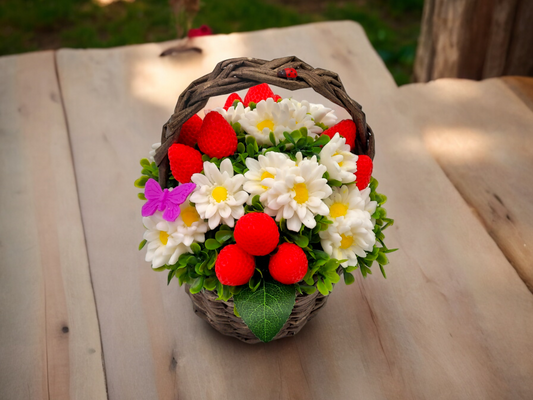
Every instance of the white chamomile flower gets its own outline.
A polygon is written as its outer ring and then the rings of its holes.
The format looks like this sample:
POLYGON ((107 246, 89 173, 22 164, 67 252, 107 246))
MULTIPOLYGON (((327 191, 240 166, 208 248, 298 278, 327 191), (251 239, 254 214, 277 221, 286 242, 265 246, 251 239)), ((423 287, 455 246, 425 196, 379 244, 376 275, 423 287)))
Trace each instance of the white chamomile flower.
POLYGON ((240 121, 243 117, 244 113, 250 111, 250 108, 248 107, 245 108, 242 102, 240 102, 235 106, 228 107, 228 111, 221 107, 216 108, 210 111, 215 111, 221 114, 225 118, 228 123, 236 123, 240 121))
POLYGON ((188 247, 194 242, 204 243, 205 239, 205 234, 208 229, 208 225, 205 220, 201 219, 195 207, 190 204, 189 200, 186 200, 180 207, 181 212, 175 222, 176 226, 176 230, 171 236, 188 247))
POLYGON ((156 212, 154 215, 143 218, 143 223, 146 228, 143 238, 147 241, 146 245, 147 251, 145 259, 148 262, 152 262, 152 268, 156 269, 165 265, 171 265, 176 263, 180 255, 186 253, 192 253, 191 249, 172 235, 176 230, 176 226, 175 222, 170 222, 163 219, 161 212, 156 212))
POLYGON ((349 217, 344 218, 340 223, 329 225, 327 231, 320 231, 321 245, 325 252, 333 258, 340 260, 348 260, 340 264, 345 268, 357 265, 357 256, 365 257, 367 252, 372 251, 376 240, 373 230, 373 225, 369 212, 358 209, 350 212, 349 217))
POLYGON ((306 115, 306 110, 302 109, 300 113, 296 113, 291 109, 287 103, 276 102, 271 98, 259 102, 254 110, 247 111, 239 122, 244 131, 255 138, 259 145, 263 145, 270 144, 270 131, 278 141, 284 139, 283 132, 291 132, 302 127, 308 128, 314 125, 310 115, 306 115))
POLYGON ((314 123, 311 127, 307 127, 310 136, 316 136, 324 131, 323 129, 315 124, 321 123, 328 127, 333 126, 337 122, 337 118, 332 109, 326 107, 321 104, 314 104, 304 100, 301 103, 294 99, 283 99, 280 103, 290 103, 291 107, 296 111, 304 108, 307 114, 309 114, 314 123))
POLYGON ((287 222, 287 228, 292 231, 298 231, 303 223, 308 228, 316 227, 315 215, 326 215, 329 210, 323 199, 327 198, 332 192, 327 180, 322 177, 326 170, 325 166, 318 164, 315 155, 310 159, 304 159, 296 166, 278 171, 276 179, 266 179, 261 182, 269 188, 265 213, 276 217, 277 222, 284 218, 287 222))
POLYGON ((355 184, 348 186, 344 185, 338 188, 333 188, 333 191, 330 197, 324 200, 325 204, 329 207, 329 213, 326 215, 335 223, 341 222, 345 219, 350 218, 350 214, 356 210, 366 211, 370 216, 374 214, 378 202, 370 200, 370 188, 367 188, 360 192, 355 184))
POLYGON ((205 161, 203 165, 205 175, 197 173, 192 175, 191 179, 197 186, 190 198, 190 202, 194 202, 200 218, 208 220, 209 229, 213 229, 222 222, 231 227, 234 227, 234 220, 238 219, 244 215, 244 209, 243 205, 247 200, 249 196, 245 191, 241 190, 244 182, 244 175, 240 174, 234 175, 233 166, 231 160, 226 159, 221 162, 220 171, 214 163, 205 161))
POLYGON ((152 162, 156 161, 155 160, 154 158, 157 150, 161 145, 161 143, 157 142, 159 143, 154 143, 151 147, 152 150, 149 152, 149 156, 148 159, 152 162))
POLYGON ((354 174, 357 169, 357 156, 350 152, 350 146, 346 144, 345 138, 336 133, 332 139, 323 147, 320 153, 320 163, 325 166, 326 166, 330 179, 341 181, 343 183, 349 183, 354 182, 356 178, 354 174))
POLYGON ((263 180, 268 179, 275 179, 278 171, 295 166, 295 162, 290 159, 287 154, 271 151, 263 155, 259 155, 258 160, 251 158, 246 158, 246 165, 249 170, 244 175, 246 180, 242 188, 251 195, 248 200, 249 204, 255 195, 260 195, 260 201, 265 204, 266 200, 266 195, 269 187, 264 185, 263 180))

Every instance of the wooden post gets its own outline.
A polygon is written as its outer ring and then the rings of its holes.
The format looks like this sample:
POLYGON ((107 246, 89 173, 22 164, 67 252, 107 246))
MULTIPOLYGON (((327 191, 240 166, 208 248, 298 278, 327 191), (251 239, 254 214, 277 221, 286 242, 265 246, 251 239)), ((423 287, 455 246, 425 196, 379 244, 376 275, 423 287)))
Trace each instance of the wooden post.
POLYGON ((425 0, 421 31, 419 40, 413 78, 414 82, 426 82, 437 78, 450 77, 473 79, 481 79, 505 75, 518 75, 533 76, 533 1, 529 0, 425 0))

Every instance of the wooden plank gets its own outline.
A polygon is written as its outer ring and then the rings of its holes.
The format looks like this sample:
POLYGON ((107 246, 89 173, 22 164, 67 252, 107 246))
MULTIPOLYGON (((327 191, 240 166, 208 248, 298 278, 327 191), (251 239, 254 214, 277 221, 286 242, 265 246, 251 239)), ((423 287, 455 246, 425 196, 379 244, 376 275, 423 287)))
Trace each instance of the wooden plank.
POLYGON ((502 82, 506 84, 508 88, 512 90, 526 105, 529 109, 533 111, 533 78, 529 77, 517 76, 507 76, 500 78, 502 82))
POLYGON ((69 142, 55 68, 54 52, 44 52, 0 58, 0 187, 0 258, 2 262, 0 270, 0 399, 106 399, 106 394, 98 322, 89 272, 88 263, 69 142))
MULTIPOLYGON (((110 399, 132 398, 229 399, 326 399, 406 399, 449 398, 517 399, 533 397, 531 343, 533 298, 508 262, 424 146, 414 124, 395 108, 396 86, 359 26, 348 21, 194 39, 193 44, 203 49, 203 54, 182 54, 172 59, 157 56, 171 44, 152 44, 107 50, 76 51, 62 49, 58 54, 59 73, 67 111, 96 298, 100 318, 110 399), (263 345, 250 346, 218 334, 192 313, 189 299, 175 281, 167 288, 165 274, 155 274, 135 249, 142 236, 140 207, 133 184, 139 173, 138 160, 146 155, 152 142, 158 141, 161 126, 168 118, 179 94, 192 80, 212 70, 217 61, 236 56, 271 58, 294 54, 311 64, 339 72, 350 95, 362 104, 377 135, 376 175, 390 200, 389 213, 398 223, 388 232, 389 243, 402 249, 393 255, 387 281, 377 274, 365 280, 359 277, 353 286, 338 285, 326 308, 297 337, 263 345)), ((294 97, 317 102, 323 100, 311 91, 295 92, 294 97)), ((220 104, 224 99, 214 99, 208 106, 220 104)))
POLYGON ((533 199, 533 113, 499 78, 478 82, 455 80, 440 80, 429 85, 408 85, 400 89, 405 112, 419 124, 426 146, 465 199, 476 211, 488 231, 529 288, 533 291, 533 210, 531 206, 533 199))

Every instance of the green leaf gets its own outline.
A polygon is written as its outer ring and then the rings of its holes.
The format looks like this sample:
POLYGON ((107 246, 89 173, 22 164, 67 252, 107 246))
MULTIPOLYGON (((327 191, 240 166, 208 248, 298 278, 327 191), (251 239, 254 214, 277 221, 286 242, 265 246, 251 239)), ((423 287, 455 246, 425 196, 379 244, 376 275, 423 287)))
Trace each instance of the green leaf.
POLYGON ((269 135, 269 139, 273 146, 277 145, 276 144, 276 141, 275 136, 273 132, 270 132, 269 135))
POLYGON ((354 274, 349 273, 345 271, 344 272, 344 281, 346 285, 350 285, 354 283, 355 279, 353 275, 354 274))
POLYGON ((147 181, 148 181, 149 177, 144 175, 143 176, 137 179, 134 183, 135 187, 142 188, 144 188, 147 181))
POLYGON ((244 153, 246 150, 245 146, 241 141, 239 144, 238 142, 237 148, 237 152, 240 153, 244 153))
POLYGON ((232 231, 220 230, 215 234, 215 239, 221 244, 225 242, 233 237, 232 231))
POLYGON ((214 239, 210 238, 212 239, 207 239, 205 243, 205 247, 209 250, 214 250, 220 247, 221 247, 221 243, 220 243, 215 239, 214 239))
POLYGON ((150 168, 151 164, 149 160, 145 158, 144 158, 140 160, 140 164, 143 168, 146 167, 150 168))
POLYGON ((255 150, 253 144, 247 144, 247 151, 250 156, 250 157, 254 157, 255 153, 255 150))
POLYGON ((306 248, 307 247, 309 243, 309 240, 306 236, 290 233, 288 235, 293 242, 297 245, 302 248, 306 248))
POLYGON ((239 314, 245 323, 258 339, 264 342, 269 342, 274 338, 284 325, 288 319, 294 306, 296 294, 294 286, 281 284, 277 282, 269 282, 263 281, 262 285, 254 292, 247 286, 239 293, 234 296, 234 304, 239 314))
POLYGON ((337 180, 332 180, 332 179, 328 181, 328 184, 331 186, 338 187, 342 186, 343 183, 342 182, 337 180))
POLYGON ((199 244, 197 243, 192 243, 190 246, 191 249, 195 255, 196 255, 200 254, 201 250, 201 248, 199 244))
POLYGON ((286 139, 287 140, 294 145, 296 145, 296 142, 292 136, 287 132, 283 132, 283 134, 286 139))
POLYGON ((204 285, 205 289, 208 290, 212 291, 216 288, 217 282, 217 281, 216 277, 210 277, 206 279, 205 278, 204 285))
POLYGON ((376 261, 381 265, 387 265, 389 262, 387 256, 382 252, 381 251, 376 259, 376 261))
POLYGON ((201 276, 195 279, 191 282, 191 286, 189 290, 191 294, 195 294, 200 292, 202 290, 204 282, 205 277, 203 276, 201 276))
POLYGON ((144 194, 145 193, 138 193, 138 198, 145 201, 147 200, 144 194))
POLYGON ((147 242, 147 240, 145 239, 141 241, 139 245, 139 250, 142 250, 146 244, 147 242))
POLYGON ((316 141, 315 139, 314 146, 322 146, 328 143, 330 140, 329 136, 325 135, 321 135, 316 141))
POLYGON ((322 295, 326 296, 330 293, 329 292, 326 287, 326 286, 322 280, 323 279, 319 279, 317 283, 317 288, 322 295))

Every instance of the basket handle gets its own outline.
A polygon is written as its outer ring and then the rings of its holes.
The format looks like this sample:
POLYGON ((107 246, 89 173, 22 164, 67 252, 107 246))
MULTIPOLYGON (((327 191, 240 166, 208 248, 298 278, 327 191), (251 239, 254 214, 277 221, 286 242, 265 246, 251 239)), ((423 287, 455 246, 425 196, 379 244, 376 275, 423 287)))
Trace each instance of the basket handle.
POLYGON ((265 83, 293 91, 310 87, 327 99, 347 110, 354 122, 357 129, 355 153, 367 155, 373 159, 375 152, 375 142, 374 135, 370 127, 366 123, 366 118, 361 106, 348 96, 339 78, 338 74, 321 68, 314 68, 294 56, 289 56, 269 61, 246 57, 229 59, 218 63, 212 72, 192 82, 179 97, 173 114, 163 127, 161 138, 161 147, 156 151, 155 160, 159 167, 159 180, 162 187, 166 187, 170 169, 167 152, 171 145, 177 141, 181 127, 188 119, 205 107, 210 97, 228 94, 251 87, 258 84, 265 83), (286 68, 294 68, 298 70, 298 80, 290 80, 276 76, 278 71, 286 68))

